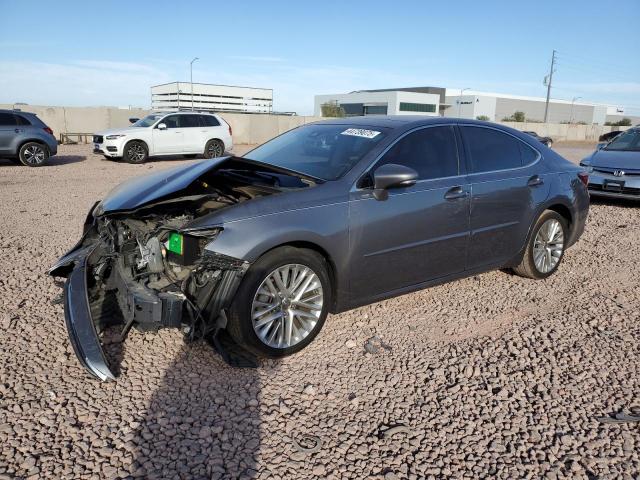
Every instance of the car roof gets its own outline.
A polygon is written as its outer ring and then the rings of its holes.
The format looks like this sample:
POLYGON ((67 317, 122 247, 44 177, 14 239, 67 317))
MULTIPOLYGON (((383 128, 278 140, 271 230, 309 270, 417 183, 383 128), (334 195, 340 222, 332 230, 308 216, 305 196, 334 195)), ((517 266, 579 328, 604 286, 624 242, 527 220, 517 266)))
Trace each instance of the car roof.
POLYGON ((467 119, 449 117, 433 116, 409 115, 371 115, 367 116, 339 117, 323 120, 313 123, 318 124, 353 125, 356 126, 381 127, 393 129, 402 129, 435 124, 442 125, 467 124, 488 125, 497 128, 505 129, 500 125, 490 122, 467 119))
POLYGON ((36 113, 24 111, 17 109, 9 110, 11 109, 0 109, 0 113, 9 113, 26 115, 30 115, 37 116, 37 114, 36 113))
POLYGON ((216 114, 211 112, 189 111, 172 111, 168 112, 153 112, 149 114, 152 115, 171 115, 175 114, 200 115, 207 115, 216 116, 216 114))

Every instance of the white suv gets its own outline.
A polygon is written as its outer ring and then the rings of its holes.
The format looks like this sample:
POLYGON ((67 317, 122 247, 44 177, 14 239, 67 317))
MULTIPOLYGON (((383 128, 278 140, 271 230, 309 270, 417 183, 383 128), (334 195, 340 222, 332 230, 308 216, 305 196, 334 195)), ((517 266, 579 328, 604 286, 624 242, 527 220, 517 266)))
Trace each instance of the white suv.
POLYGON ((233 148, 231 127, 220 117, 214 114, 195 112, 172 112, 151 114, 135 122, 129 127, 118 129, 112 129, 97 133, 93 136, 94 148, 94 153, 100 153, 109 158, 121 158, 130 163, 144 163, 149 156, 182 154, 188 156, 194 156, 201 154, 208 158, 218 157, 223 155, 225 151, 233 148))

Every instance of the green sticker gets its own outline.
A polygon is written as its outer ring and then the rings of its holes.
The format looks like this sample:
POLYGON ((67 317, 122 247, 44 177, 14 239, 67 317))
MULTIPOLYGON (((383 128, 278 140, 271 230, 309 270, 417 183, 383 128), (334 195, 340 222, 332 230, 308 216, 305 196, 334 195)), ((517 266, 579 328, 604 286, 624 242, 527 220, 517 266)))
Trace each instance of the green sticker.
POLYGON ((179 255, 183 255, 183 236, 178 233, 174 232, 170 234, 168 244, 168 250, 179 255))

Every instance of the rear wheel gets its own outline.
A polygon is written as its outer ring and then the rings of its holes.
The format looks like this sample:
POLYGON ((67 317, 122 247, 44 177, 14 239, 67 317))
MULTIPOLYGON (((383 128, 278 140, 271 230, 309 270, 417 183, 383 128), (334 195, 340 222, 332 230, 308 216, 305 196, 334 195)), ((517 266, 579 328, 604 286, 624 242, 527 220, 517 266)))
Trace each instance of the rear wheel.
POLYGON ((221 140, 214 139, 206 143, 204 155, 207 158, 212 158, 221 157, 224 153, 224 145, 221 140))
POLYGON ((319 333, 326 319, 331 299, 331 286, 325 259, 319 254, 311 250, 288 247, 282 247, 269 252, 259 259, 248 271, 234 299, 230 309, 227 330, 236 342, 259 356, 275 358, 289 355, 299 351, 309 344, 319 333))
POLYGON ((124 154, 123 158, 129 163, 135 164, 139 164, 143 163, 147 160, 148 156, 148 151, 147 147, 144 143, 140 141, 134 140, 126 144, 124 148, 124 154))
POLYGON ((19 153, 19 159, 22 164, 31 167, 37 167, 43 165, 49 157, 49 151, 47 147, 39 143, 33 142, 28 142, 21 147, 19 153))
POLYGON ((548 277, 556 271, 563 257, 568 236, 567 220, 555 211, 546 210, 537 220, 530 237, 521 263, 513 269, 515 273, 524 277, 536 279, 543 279, 548 277))

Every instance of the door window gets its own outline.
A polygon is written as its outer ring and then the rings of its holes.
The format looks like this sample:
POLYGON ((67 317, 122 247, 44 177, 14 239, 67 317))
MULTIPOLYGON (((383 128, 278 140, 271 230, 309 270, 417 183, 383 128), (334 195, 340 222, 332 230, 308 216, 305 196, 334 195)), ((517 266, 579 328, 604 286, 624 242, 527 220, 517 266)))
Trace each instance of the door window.
POLYGON ((198 127, 200 126, 199 122, 198 115, 180 115, 180 126, 186 128, 191 128, 198 127))
POLYGON ((532 163, 537 159, 537 152, 523 142, 512 136, 494 129, 471 126, 462 126, 461 130, 466 149, 471 159, 472 168, 474 173, 488 172, 515 168, 532 163))
POLYGON ((448 126, 425 128, 412 132, 400 140, 387 151, 377 166, 388 164, 400 164, 414 169, 418 174, 418 180, 435 179, 459 175, 459 162, 455 135, 452 127, 448 126))
POLYGON ((16 121, 14 115, 10 113, 0 113, 0 126, 14 126, 16 125, 16 121))
POLYGON ((167 129, 178 128, 182 127, 180 120, 181 116, 177 115, 172 115, 163 119, 160 123, 164 123, 166 125, 167 129))
POLYGON ((28 126, 32 124, 24 117, 20 115, 15 115, 15 117, 17 125, 18 125, 28 126))

